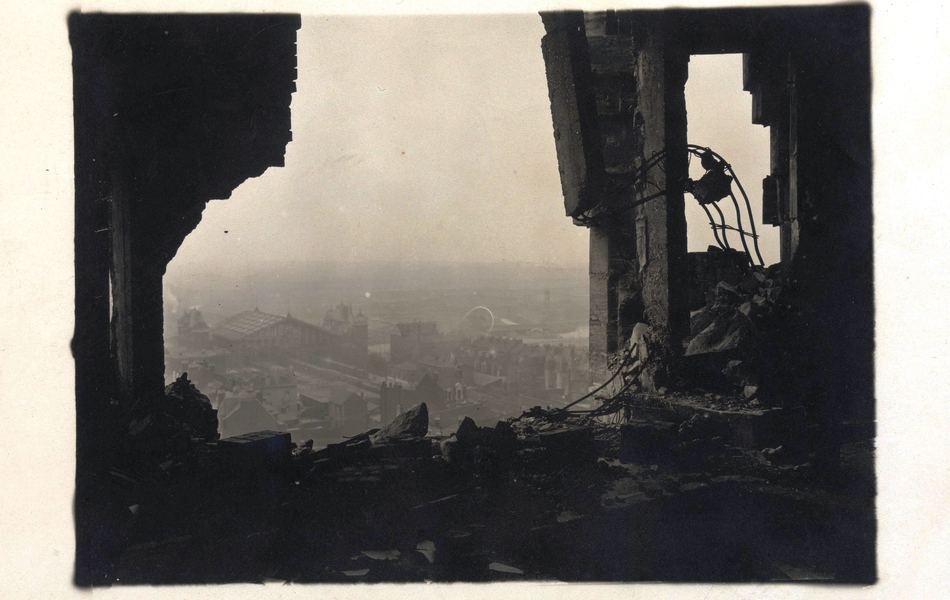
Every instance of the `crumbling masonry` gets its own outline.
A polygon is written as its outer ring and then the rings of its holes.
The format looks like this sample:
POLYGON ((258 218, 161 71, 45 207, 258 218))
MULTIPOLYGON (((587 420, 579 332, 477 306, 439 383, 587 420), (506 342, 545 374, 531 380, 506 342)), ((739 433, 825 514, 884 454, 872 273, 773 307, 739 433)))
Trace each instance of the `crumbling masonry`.
POLYGON ((68 25, 73 53, 76 200, 75 207, 76 324, 73 351, 76 360, 77 464, 76 522, 77 526, 77 584, 87 584, 97 577, 91 570, 108 550, 110 532, 98 532, 98 478, 114 456, 115 422, 135 404, 153 402, 164 394, 162 276, 185 237, 196 227, 208 200, 227 198, 244 179, 261 175, 269 166, 283 166, 285 145, 291 140, 290 102, 296 79, 296 31, 300 26, 299 15, 117 15, 71 14, 68 25))
POLYGON ((650 325, 663 341, 672 364, 683 354, 682 343, 690 331, 690 280, 709 258, 707 253, 688 254, 684 208, 684 182, 688 176, 687 121, 684 91, 691 54, 743 53, 744 88, 753 94, 752 122, 771 128, 771 175, 764 181, 763 223, 781 228, 781 263, 794 289, 794 337, 776 360, 790 366, 785 401, 804 405, 832 443, 842 423, 873 423, 873 327, 869 11, 865 5, 831 7, 541 13, 547 33, 542 41, 566 214, 590 229, 590 357, 594 382, 603 381, 638 321, 650 325))

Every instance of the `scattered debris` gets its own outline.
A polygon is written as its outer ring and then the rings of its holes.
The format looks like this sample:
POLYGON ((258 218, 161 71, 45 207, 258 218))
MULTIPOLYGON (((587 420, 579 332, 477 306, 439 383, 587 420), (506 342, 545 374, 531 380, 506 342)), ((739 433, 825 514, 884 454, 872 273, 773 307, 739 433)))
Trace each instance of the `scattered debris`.
POLYGON ((493 571, 504 573, 517 574, 524 574, 524 571, 515 567, 514 567, 497 562, 490 563, 488 568, 493 571))
POLYGON ((421 553, 427 559, 430 564, 434 563, 435 547, 435 543, 431 541, 428 540, 420 542, 416 546, 416 551, 421 553))
POLYGON ((397 560, 401 555, 400 550, 395 550, 381 551, 361 551, 361 554, 374 560, 397 560))
POLYGON ((473 468, 481 472, 492 472, 496 474, 503 470, 503 462, 514 453, 518 444, 517 434, 509 422, 501 421, 494 427, 478 427, 470 417, 465 417, 454 434, 439 442, 439 451, 445 461, 457 468, 473 468))
POLYGON ((458 496, 458 494, 452 494, 454 495, 447 496, 442 498, 418 505, 413 508, 417 509, 422 508, 422 507, 444 502, 454 498, 458 496))
POLYGON ((583 515, 578 514, 570 511, 564 511, 557 516, 556 521, 559 523, 565 523, 579 519, 583 518, 583 515))

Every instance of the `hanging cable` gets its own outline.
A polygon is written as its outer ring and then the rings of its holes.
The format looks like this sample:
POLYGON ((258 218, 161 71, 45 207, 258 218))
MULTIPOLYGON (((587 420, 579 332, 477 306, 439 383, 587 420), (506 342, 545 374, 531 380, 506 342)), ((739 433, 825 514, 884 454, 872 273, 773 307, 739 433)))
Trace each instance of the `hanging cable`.
POLYGON ((758 236, 756 231, 754 215, 752 214, 751 203, 742 185, 731 166, 727 162, 726 167, 729 171, 734 179, 741 194, 743 195, 748 213, 750 217, 750 224, 753 242, 757 257, 759 261, 760 265, 764 266, 764 261, 759 250, 758 241, 758 236))
POLYGON ((737 223, 738 225, 737 230, 740 234, 740 240, 747 256, 751 259, 751 254, 748 247, 742 227, 741 209, 734 193, 730 191, 729 195, 733 202, 736 213, 737 223))
POLYGON ((712 204, 720 214, 720 225, 716 226, 710 217, 711 226, 722 231, 724 244, 729 247, 726 237, 727 226, 722 212, 717 203, 727 195, 731 197, 736 212, 737 228, 733 228, 739 233, 741 242, 750 262, 754 260, 745 238, 751 236, 756 257, 760 266, 765 266, 758 244, 758 235, 755 228, 755 218, 753 214, 750 201, 734 170, 722 156, 709 148, 688 143, 687 148, 689 153, 702 159, 706 174, 698 181, 686 180, 686 190, 692 192, 701 205, 712 204), (751 233, 745 231, 743 227, 741 207, 730 185, 733 180, 743 196, 751 233))
MULTIPOLYGON (((726 233, 726 225, 724 215, 719 207, 717 203, 713 203, 713 206, 716 210, 720 218, 720 223, 719 228, 722 232, 723 241, 726 249, 731 249, 726 233)), ((713 225, 714 229, 717 225, 713 225)))
POLYGON ((565 406, 562 410, 566 410, 584 400, 591 397, 605 388, 620 374, 627 365, 632 355, 632 351, 637 346, 633 346, 626 351, 626 355, 621 364, 608 380, 603 383, 599 387, 578 399, 565 406))
POLYGON ((705 205, 701 205, 706 214, 709 221, 716 241, 720 248, 725 249, 725 247, 720 239, 717 228, 713 221, 713 217, 708 209, 705 205))
MULTIPOLYGON (((758 237, 755 225, 755 221, 751 206, 751 202, 734 170, 728 162, 720 155, 709 148, 703 149, 709 152, 721 162, 735 182, 744 199, 751 229, 751 235, 758 260, 760 265, 764 266, 764 261, 761 255, 758 244, 758 237)), ((740 210, 736 199, 733 195, 733 200, 736 204, 737 215, 737 219, 740 219, 739 214, 740 210)), ((741 220, 739 220, 739 229, 742 230, 741 220)))
MULTIPOLYGON (((732 250, 727 231, 732 228, 739 234, 741 244, 751 264, 756 258, 759 265, 764 266, 759 246, 754 217, 749 198, 730 164, 720 155, 709 148, 687 143, 687 168, 693 155, 702 160, 706 173, 698 182, 687 178, 684 183, 684 191, 693 193, 705 211, 717 243, 723 250, 732 250), (717 202, 727 196, 731 198, 736 214, 737 227, 728 226, 724 214, 717 202), (742 208, 731 188, 731 181, 734 181, 743 197, 751 233, 746 231, 743 226, 742 208), (719 218, 718 224, 708 208, 707 204, 712 204, 719 218), (745 237, 753 238, 754 258, 745 237)), ((655 167, 665 174, 663 162, 669 152, 665 149, 654 153, 637 169, 631 174, 611 177, 608 189, 604 190, 603 199, 595 206, 583 212, 571 215, 577 224, 591 227, 608 227, 616 225, 620 214, 669 193, 669 186, 665 190, 646 176, 655 167), (631 201, 631 193, 637 184, 653 186, 658 191, 653 194, 631 201)))

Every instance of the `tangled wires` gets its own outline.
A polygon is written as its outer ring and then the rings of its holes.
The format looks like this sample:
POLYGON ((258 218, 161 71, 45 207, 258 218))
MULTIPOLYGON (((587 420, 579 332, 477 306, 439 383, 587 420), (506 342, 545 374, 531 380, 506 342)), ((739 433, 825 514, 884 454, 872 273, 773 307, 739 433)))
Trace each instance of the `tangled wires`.
MULTIPOLYGON (((677 184, 680 189, 693 195, 706 213, 717 244, 723 250, 731 249, 727 233, 732 230, 739 234, 741 244, 750 263, 755 262, 746 239, 752 238, 753 247, 758 264, 764 266, 764 261, 761 255, 750 200, 732 167, 723 157, 709 148, 687 143, 687 165, 692 155, 700 158, 705 173, 697 182, 687 178, 677 184), (718 201, 727 197, 731 198, 735 212, 736 226, 729 225, 718 201), (750 231, 745 231, 743 224, 743 212, 730 184, 734 181, 743 197, 750 231), (710 210, 710 206, 716 212, 716 218, 710 210)), ((665 171, 661 162, 669 154, 665 149, 653 154, 641 167, 631 174, 620 176, 611 176, 599 202, 593 208, 570 215, 581 226, 605 228, 617 226, 623 213, 657 198, 666 196, 669 190, 662 188, 648 177, 650 171, 655 168, 665 171), (640 184, 645 191, 655 187, 655 192, 633 200, 630 191, 640 184)))

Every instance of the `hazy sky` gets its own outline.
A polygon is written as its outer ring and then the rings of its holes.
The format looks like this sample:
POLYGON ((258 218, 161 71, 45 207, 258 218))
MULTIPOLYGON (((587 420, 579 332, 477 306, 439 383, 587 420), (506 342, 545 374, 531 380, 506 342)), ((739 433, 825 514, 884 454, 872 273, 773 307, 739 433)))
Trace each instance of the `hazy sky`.
MULTIPOLYGON (((545 32, 538 14, 466 16, 304 17, 298 36, 298 81, 292 103, 293 141, 287 146, 286 165, 242 184, 227 201, 211 201, 201 223, 185 241, 168 273, 221 264, 237 268, 260 260, 371 260, 493 262, 502 260, 582 265, 588 261, 588 233, 564 216, 540 40, 545 32)), ((758 196, 768 161, 767 129, 750 124, 750 95, 741 90, 741 64, 736 57, 693 58, 688 101, 691 141, 714 147, 735 165, 748 190, 758 196), (740 165, 745 156, 754 154, 743 137, 752 132, 765 136, 759 157, 765 170, 753 176, 740 165), (701 106, 692 91, 697 84, 708 91, 701 106)), ((688 212, 691 250, 703 250, 712 240, 707 224, 688 212)))
MULTIPOLYGON (((709 147, 721 155, 730 163, 752 203, 756 231, 760 235, 759 246, 766 266, 779 261, 779 228, 761 224, 762 179, 770 173, 769 128, 753 124, 751 120, 752 95, 742 89, 742 65, 741 54, 726 55, 700 55, 691 57, 686 92, 688 119, 688 139, 690 143, 709 147)), ((686 207, 689 251, 704 251, 708 245, 715 243, 706 214, 691 195, 686 195, 686 207)), ((730 199, 725 199, 719 203, 730 224, 735 225, 735 209, 730 199)), ((703 174, 698 160, 691 161, 691 177, 698 178, 703 174)), ((729 240, 732 247, 741 248, 737 234, 729 232, 729 240)), ((743 203, 742 222, 744 228, 749 232, 749 220, 743 203)), ((743 200, 736 185, 732 188, 741 205, 743 200)), ((752 240, 747 240, 750 250, 754 254, 752 240)))

